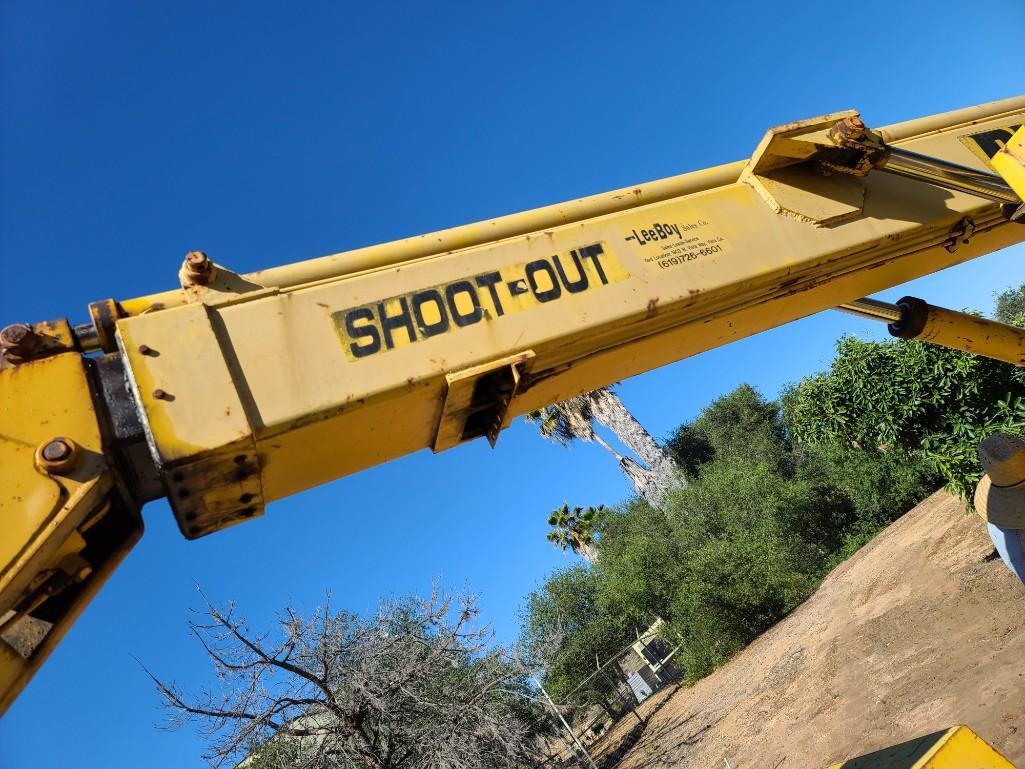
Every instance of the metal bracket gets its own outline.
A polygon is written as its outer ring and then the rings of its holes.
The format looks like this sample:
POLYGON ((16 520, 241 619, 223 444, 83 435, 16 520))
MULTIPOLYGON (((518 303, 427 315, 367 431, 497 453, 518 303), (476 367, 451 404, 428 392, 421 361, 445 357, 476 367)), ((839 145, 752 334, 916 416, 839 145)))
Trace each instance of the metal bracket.
POLYGON ((6 363, 15 365, 67 352, 77 352, 75 336, 66 318, 31 324, 14 323, 0 330, 0 368, 6 363))
POLYGON ((437 452, 485 435, 493 448, 496 444, 500 431, 508 426, 510 406, 520 387, 522 375, 534 356, 532 350, 446 375, 447 390, 433 448, 437 452))
POLYGON ((857 154, 856 150, 836 146, 834 136, 837 126, 858 118, 858 112, 851 110, 787 124, 770 129, 762 140, 741 176, 741 180, 754 188, 769 206, 781 214, 818 226, 832 225, 860 216, 864 206, 865 188, 859 174, 854 172, 837 173, 841 168, 856 167, 852 157, 857 154))
POLYGON ((223 306, 254 298, 278 293, 278 288, 265 286, 255 282, 214 262, 202 251, 194 251, 187 254, 179 271, 179 280, 189 304, 204 304, 210 306, 223 306))
POLYGON ((956 251, 960 244, 968 244, 976 230, 976 226, 973 220, 969 217, 965 217, 958 222, 950 231, 947 239, 944 241, 943 246, 948 252, 953 253, 956 251))

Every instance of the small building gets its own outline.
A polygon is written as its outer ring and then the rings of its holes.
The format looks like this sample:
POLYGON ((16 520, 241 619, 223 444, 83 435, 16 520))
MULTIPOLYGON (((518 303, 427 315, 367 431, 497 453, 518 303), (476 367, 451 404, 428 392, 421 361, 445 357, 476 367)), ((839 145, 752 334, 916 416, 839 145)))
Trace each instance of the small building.
POLYGON ((676 650, 668 645, 660 636, 666 623, 659 618, 642 633, 637 631, 637 639, 631 647, 633 653, 625 655, 619 662, 620 667, 630 686, 638 703, 642 702, 666 684, 680 679, 680 670, 673 660, 676 650))

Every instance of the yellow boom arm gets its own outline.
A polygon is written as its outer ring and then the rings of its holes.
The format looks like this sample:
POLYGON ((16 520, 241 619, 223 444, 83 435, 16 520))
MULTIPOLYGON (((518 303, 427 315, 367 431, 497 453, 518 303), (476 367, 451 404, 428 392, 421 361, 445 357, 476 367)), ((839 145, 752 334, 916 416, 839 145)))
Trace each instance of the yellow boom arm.
MULTIPOLYGON (((869 131, 853 110, 771 129, 751 159, 521 214, 242 276, 194 251, 178 273, 182 288, 149 297, 93 303, 90 324, 73 328, 65 320, 4 328, 0 396, 0 707, 10 702, 142 530, 138 510, 148 500, 166 495, 184 536, 193 539, 260 515, 270 502, 419 449, 442 450, 485 435, 493 443, 513 416, 841 304, 900 325, 903 309, 856 304, 864 296, 1024 240, 1025 227, 1012 221, 1021 201, 990 163, 1025 119, 1025 98, 1016 98, 869 131)), ((1000 327, 1009 341, 978 348, 1021 362, 1022 334, 1000 327)))

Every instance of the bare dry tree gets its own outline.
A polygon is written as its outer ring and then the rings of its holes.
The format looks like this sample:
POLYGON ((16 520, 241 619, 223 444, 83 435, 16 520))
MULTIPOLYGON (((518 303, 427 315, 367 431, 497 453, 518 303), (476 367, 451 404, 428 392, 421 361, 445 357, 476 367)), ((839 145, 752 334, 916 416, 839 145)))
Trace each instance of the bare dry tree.
POLYGON ((197 721, 208 742, 207 760, 216 767, 241 763, 250 769, 363 769, 467 769, 530 766, 538 742, 532 727, 538 720, 522 667, 503 650, 492 647, 492 629, 478 623, 475 595, 446 593, 435 588, 427 599, 410 596, 382 601, 376 613, 367 617, 332 610, 329 601, 306 619, 289 607, 280 613, 275 631, 256 635, 231 605, 222 611, 207 600, 202 621, 189 621, 191 631, 209 655, 219 685, 191 697, 174 684, 152 676, 169 712, 169 728, 197 721))

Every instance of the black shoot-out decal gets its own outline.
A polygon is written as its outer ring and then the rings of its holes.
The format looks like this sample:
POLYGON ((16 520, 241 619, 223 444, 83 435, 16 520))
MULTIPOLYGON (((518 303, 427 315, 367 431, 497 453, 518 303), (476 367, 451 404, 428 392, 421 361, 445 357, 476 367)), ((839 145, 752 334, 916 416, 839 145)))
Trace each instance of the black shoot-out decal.
POLYGON ((331 317, 342 340, 345 354, 353 362, 486 322, 497 321, 505 316, 559 302, 624 280, 629 274, 604 243, 598 242, 568 251, 497 269, 482 272, 332 313, 331 317))

